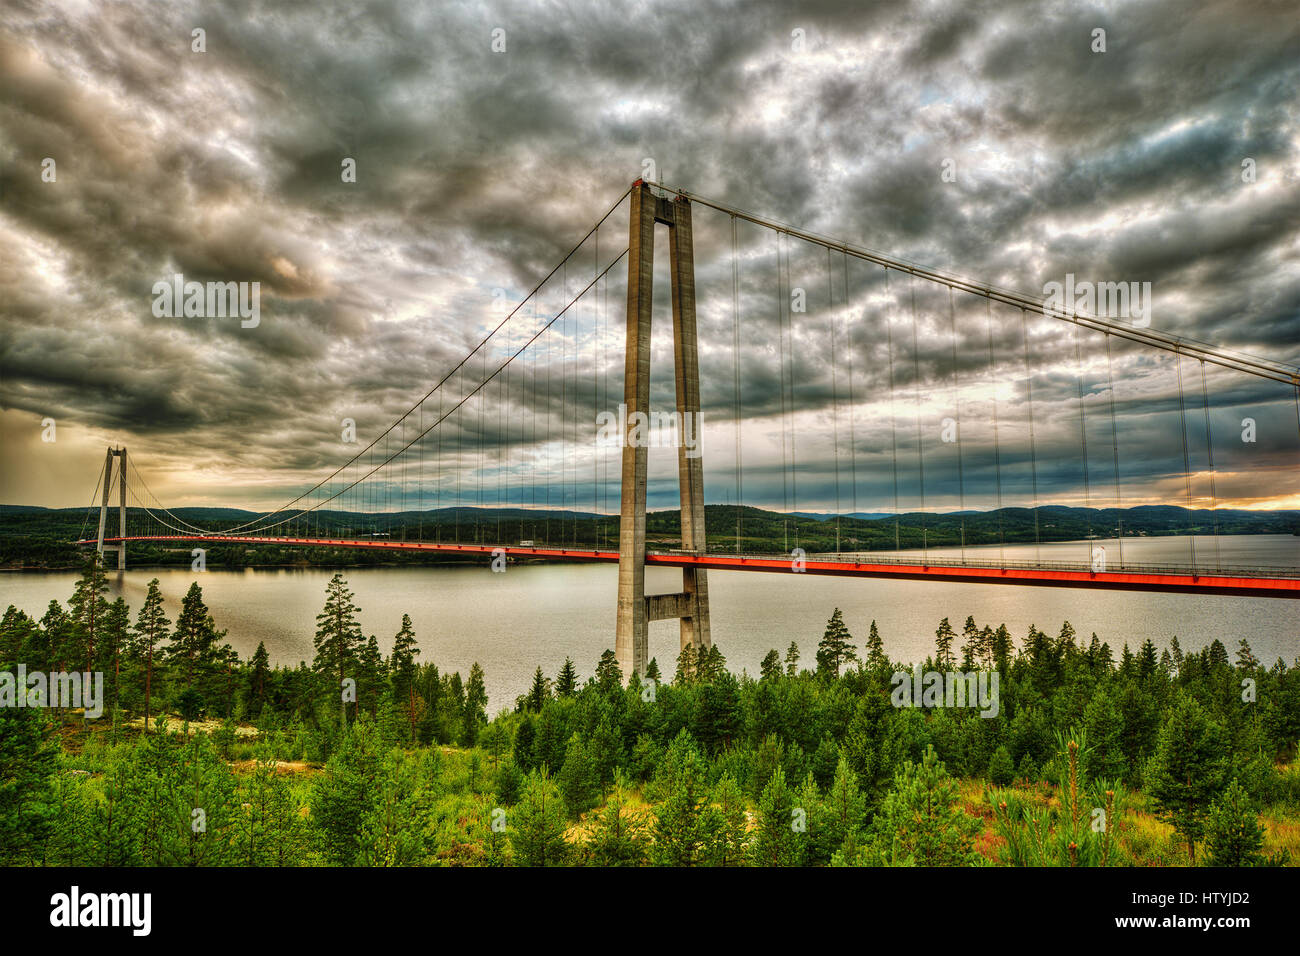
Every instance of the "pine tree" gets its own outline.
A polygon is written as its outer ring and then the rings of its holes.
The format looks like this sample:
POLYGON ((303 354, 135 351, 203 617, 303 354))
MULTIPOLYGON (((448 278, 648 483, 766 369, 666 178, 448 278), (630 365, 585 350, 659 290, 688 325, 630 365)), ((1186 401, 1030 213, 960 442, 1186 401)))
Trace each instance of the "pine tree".
POLYGON ((764 788, 759 803, 755 833, 751 848, 751 858, 755 866, 798 866, 803 863, 805 833, 795 832, 794 825, 796 819, 793 795, 787 785, 783 769, 778 767, 764 788))
POLYGON ((110 606, 104 597, 108 590, 107 578, 97 552, 91 552, 86 561, 82 575, 75 587, 74 594, 69 603, 71 618, 75 623, 80 652, 78 666, 84 661, 86 672, 94 672, 97 653, 97 642, 100 635, 101 623, 110 606))
POLYGON ((477 661, 471 665, 470 673, 465 688, 464 721, 463 741, 465 746, 474 746, 481 728, 486 724, 486 709, 488 702, 483 669, 477 661))
POLYGON ((250 668, 245 701, 246 712, 254 718, 259 717, 268 699, 268 684, 271 672, 268 652, 263 641, 260 641, 250 661, 250 668))
POLYGON ((55 802, 53 787, 58 748, 52 733, 53 729, 45 713, 37 709, 2 706, 0 710, 0 848, 0 863, 11 865, 42 862, 43 848, 53 829, 55 818, 55 802))
POLYGON ((870 626, 868 639, 866 643, 867 663, 871 669, 876 670, 889 667, 889 660, 884 651, 882 639, 875 620, 873 619, 870 626))
POLYGON ((164 614, 162 596, 160 592, 158 579, 154 578, 149 583, 145 600, 137 617, 135 633, 134 653, 143 660, 145 676, 144 695, 144 730, 147 735, 151 728, 151 699, 154 668, 154 652, 160 642, 167 639, 170 622, 164 614))
POLYGON ((710 836, 704 820, 705 802, 705 765, 690 735, 683 729, 672 743, 659 767, 654 786, 665 796, 654 811, 652 857, 655 864, 661 866, 692 866, 700 864, 710 836))
POLYGON ((866 821, 866 798, 859 788, 858 777, 845 757, 841 756, 838 761, 833 780, 824 802, 824 812, 821 819, 823 833, 817 834, 817 841, 822 848, 821 856, 827 860, 836 850, 855 845, 866 821))
POLYGON ((696 682, 698 675, 698 655, 696 646, 692 644, 687 644, 681 648, 678 658, 673 682, 674 686, 687 687, 696 682))
POLYGON ((1246 792, 1234 778, 1222 795, 1211 804, 1206 825, 1206 849, 1208 856, 1208 865, 1217 867, 1228 866, 1235 867, 1258 866, 1265 862, 1261 851, 1264 840, 1264 831, 1246 792))
POLYGON ((935 660, 936 666, 942 670, 951 669, 955 664, 955 659, 952 650, 955 634, 947 616, 941 622, 936 632, 936 656, 935 660))
POLYGON ((347 702, 341 690, 348 668, 354 665, 362 640, 362 633, 355 617, 360 609, 352 603, 353 596, 341 573, 336 573, 327 586, 327 597, 323 610, 317 617, 317 630, 313 641, 316 651, 313 667, 318 674, 338 680, 335 689, 340 701, 342 725, 347 726, 347 702))
POLYGON ((781 676, 783 672, 780 654, 777 650, 771 649, 764 657, 760 665, 760 679, 764 681, 772 680, 781 676))
POLYGON ((623 676, 615 655, 612 650, 607 649, 602 654, 595 672, 596 685, 607 695, 622 689, 623 683, 623 676))
POLYGON ((646 668, 644 677, 648 680, 652 680, 658 684, 661 680, 661 673, 656 659, 652 657, 646 668))
POLYGON ((194 581, 184 597, 167 652, 168 662, 178 666, 172 677, 180 679, 180 689, 193 691, 189 698, 199 701, 199 710, 209 704, 215 705, 219 697, 218 676, 225 652, 224 631, 219 631, 203 599, 201 587, 194 581))
POLYGON ((403 710, 410 728, 411 740, 415 739, 418 716, 416 685, 417 666, 416 659, 420 653, 409 615, 403 614, 399 631, 394 638, 393 649, 390 656, 390 669, 393 698, 403 710))
POLYGON ((980 829, 980 822, 957 807, 957 789, 932 746, 928 746, 920 764, 907 761, 895 776, 893 789, 887 794, 873 822, 873 843, 880 862, 892 864, 905 863, 918 866, 966 866, 976 861, 972 840, 980 829))
POLYGON ((121 668, 122 658, 129 649, 130 639, 130 622, 129 609, 123 597, 118 597, 108 608, 103 620, 101 655, 104 665, 111 671, 110 698, 110 707, 113 713, 113 726, 116 733, 121 678, 121 668))
POLYGON ((841 667, 858 659, 851 634, 843 622, 842 613, 837 606, 828 622, 816 656, 818 675, 838 678, 841 667))
POLYGON ((795 677, 798 673, 798 665, 800 654, 797 643, 792 641, 787 649, 785 657, 786 671, 788 677, 795 677))
POLYGON ((562 866, 569 860, 569 847, 565 839, 566 815, 563 801, 555 784, 544 771, 533 771, 528 776, 519 802, 507 815, 511 845, 517 864, 527 866, 562 866))
POLYGON ((988 777, 994 785, 1002 787, 1010 785, 1015 777, 1015 768, 1011 757, 1005 745, 1000 745, 991 757, 988 769, 988 777))
POLYGON ((726 673, 726 663, 725 658, 716 644, 711 644, 706 648, 697 646, 697 664, 696 677, 698 682, 705 684, 711 684, 721 679, 726 673))
POLYGON ((963 669, 968 672, 977 668, 983 656, 982 635, 975 622, 973 616, 968 616, 963 628, 963 642, 962 646, 963 660, 963 669))
POLYGON ((535 672, 533 683, 527 698, 527 707, 530 712, 537 713, 541 712, 546 702, 550 697, 550 683, 543 673, 542 668, 538 666, 535 672))
POLYGON ((1241 670, 1252 671, 1259 668, 1260 662, 1253 653, 1247 640, 1244 637, 1239 640, 1239 647, 1237 653, 1237 668, 1241 670))
POLYGON ((710 829, 712 839, 707 851, 707 862, 709 866, 726 867, 744 866, 748 859, 748 830, 744 796, 743 792, 733 777, 725 772, 713 789, 711 811, 715 814, 716 822, 710 829))
POLYGON ((1204 833, 1206 815, 1211 803, 1224 790, 1227 743, 1222 727, 1207 716, 1195 698, 1188 696, 1177 701, 1160 729, 1155 752, 1146 771, 1147 788, 1156 805, 1158 814, 1172 824, 1186 842, 1190 863, 1195 866, 1195 843, 1204 833))
POLYGON ((594 822, 584 847, 589 861, 592 865, 606 867, 632 867, 645 865, 649 854, 649 831, 644 812, 636 810, 630 806, 625 782, 620 779, 616 784, 609 800, 594 822))
POLYGON ((575 664, 567 655, 565 661, 557 677, 555 684, 557 697, 571 697, 576 693, 578 681, 575 664))
POLYGON ((585 741, 575 732, 570 737, 566 745, 564 762, 556 781, 570 815, 576 819, 596 805, 599 791, 598 774, 585 741))

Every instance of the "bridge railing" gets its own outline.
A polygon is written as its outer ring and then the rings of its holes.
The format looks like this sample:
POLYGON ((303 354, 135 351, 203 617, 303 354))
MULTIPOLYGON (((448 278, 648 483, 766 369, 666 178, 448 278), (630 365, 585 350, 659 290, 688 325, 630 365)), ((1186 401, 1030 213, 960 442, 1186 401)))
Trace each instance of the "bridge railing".
MULTIPOLYGON (((1037 561, 1004 560, 993 557, 986 560, 930 557, 921 554, 902 555, 892 552, 806 552, 803 559, 823 563, 868 564, 905 566, 1031 570, 1092 571, 1092 565, 1087 562, 1037 561)), ((1203 575, 1300 579, 1300 567, 1187 564, 1170 563, 1148 564, 1144 563, 1109 561, 1098 571, 1110 573, 1169 574, 1196 576, 1203 575)), ((794 561, 789 553, 738 552, 715 552, 719 556, 745 559, 794 561)), ((691 556, 693 552, 671 549, 657 549, 647 553, 664 556, 691 556)))

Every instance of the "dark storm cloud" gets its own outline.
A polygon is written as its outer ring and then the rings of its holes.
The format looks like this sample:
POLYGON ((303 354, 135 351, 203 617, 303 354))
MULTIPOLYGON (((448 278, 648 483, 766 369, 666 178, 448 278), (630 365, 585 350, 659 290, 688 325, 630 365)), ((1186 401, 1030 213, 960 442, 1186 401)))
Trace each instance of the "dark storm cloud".
MULTIPOLYGON (((1283 361, 1300 361, 1300 127, 1295 17, 1282 3, 1135 4, 1116 11, 1062 4, 651 4, 630 15, 612 5, 414 4, 395 1, 334 9, 316 4, 9 4, 0 23, 0 286, 4 427, 21 447, 44 415, 80 437, 66 487, 31 487, 6 455, 0 500, 79 505, 103 441, 120 440, 183 501, 241 502, 269 506, 357 452, 340 440, 343 419, 354 419, 362 446, 403 413, 500 321, 493 294, 516 304, 653 159, 658 179, 873 249, 1030 293, 1062 278, 1153 283, 1155 327, 1283 361), (260 282, 261 323, 153 316, 153 284, 179 272, 191 280, 260 282), (1107 30, 1107 53, 1090 51, 1093 28, 1107 30), (207 53, 190 52, 193 28, 206 30, 207 53), (43 158, 57 160, 57 183, 41 182, 43 158), (357 160, 357 182, 340 180, 343 158, 357 160), (1256 162, 1257 182, 1241 181, 1245 158, 1256 162), (490 49, 495 28, 505 30, 506 52, 490 49), (940 180, 944 161, 955 162, 957 182, 940 180)), ((1112 432, 1154 477, 1182 472, 1182 418, 1171 363, 1119 347, 1108 370, 1102 338, 1031 319, 1027 359, 1019 314, 958 294, 893 276, 887 297, 881 270, 791 241, 778 285, 774 234, 739 227, 738 315, 733 317, 729 220, 697 205, 696 248, 708 478, 720 496, 732 464, 738 378, 747 482, 761 504, 782 503, 782 459, 802 450, 800 508, 834 504, 836 460, 859 454, 861 508, 892 500, 893 446, 913 471, 928 455, 927 491, 951 504, 956 451, 938 438, 943 417, 959 418, 972 495, 988 497, 996 393, 1003 463, 1026 471, 1030 388, 1044 494, 1080 495, 1081 433, 1100 448, 1112 432), (792 288, 805 290, 807 312, 788 311, 792 288)), ((500 378, 486 418, 472 399, 441 426, 448 456, 528 442, 539 456, 550 426, 584 415, 568 440, 589 443, 596 412, 620 400, 623 265, 537 344, 546 351, 500 378), (596 392, 565 392, 560 362, 596 392)), ((1257 447, 1224 451, 1233 467, 1279 469, 1296 456, 1285 387, 1214 377, 1215 442, 1248 415, 1262 422, 1257 447)), ((626 240, 617 214, 540 298, 543 317, 575 294, 626 240)), ((653 405, 672 407, 671 351, 658 310, 653 405)), ((384 441, 391 452, 437 418, 437 395, 384 441)), ((484 373, 481 353, 444 387, 443 407, 454 405, 484 373)), ((657 504, 673 504, 671 456, 655 456, 657 504)), ((514 347, 535 330, 529 304, 508 328, 514 347)), ((506 464, 544 472, 554 458, 506 464)))

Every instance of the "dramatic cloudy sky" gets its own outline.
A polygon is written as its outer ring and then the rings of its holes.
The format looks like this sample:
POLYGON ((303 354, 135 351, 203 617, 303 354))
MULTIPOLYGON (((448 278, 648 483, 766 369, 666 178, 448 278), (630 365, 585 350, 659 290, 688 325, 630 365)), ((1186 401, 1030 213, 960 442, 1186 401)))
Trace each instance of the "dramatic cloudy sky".
MULTIPOLYGON (((87 504, 108 442, 125 444, 147 483, 166 503, 273 507, 330 472, 408 410, 538 283, 642 174, 769 217, 960 275, 1039 295, 1050 280, 1151 282, 1153 328, 1294 364, 1300 362, 1300 30, 1292 2, 1008 3, 515 3, 91 3, 9 0, 0 14, 0 336, 0 502, 65 506, 87 504), (261 322, 154 316, 153 284, 178 272, 193 281, 260 282, 261 322), (343 419, 355 420, 359 446, 342 442, 343 419), (56 441, 42 442, 42 420, 55 420, 56 441)), ((1187 501, 1177 371, 1171 356, 1114 343, 1109 371, 1103 339, 1067 325, 976 300, 901 276, 781 239, 751 225, 738 226, 735 327, 730 218, 695 207, 708 500, 734 500, 736 383, 739 379, 744 502, 803 510, 892 511, 897 447, 901 508, 995 504, 994 459, 1001 458, 1006 502, 1030 498, 1029 391, 1043 500, 1114 504, 1116 445, 1123 504, 1187 501), (943 418, 960 421, 960 443, 942 441, 943 418), (790 311, 793 290, 802 289, 807 312, 790 311)), ((590 455, 596 412, 619 402, 624 261, 617 264, 480 404, 473 400, 386 473, 409 497, 419 475, 517 503, 551 475, 555 503, 602 508, 614 499, 615 454, 590 455), (564 435, 585 452, 565 473, 564 435)), ((1294 389, 1211 368, 1207 372, 1219 504, 1300 508, 1300 447, 1294 389), (1242 418, 1254 419, 1258 440, 1242 442, 1242 418)), ((391 453, 460 399, 468 385, 577 293, 626 246, 626 201, 491 345, 376 448, 391 453)), ((1201 366, 1183 360, 1184 410, 1194 503, 1209 503, 1201 366)), ((661 234, 653 403, 671 409, 671 343, 661 234)), ((673 452, 654 449, 652 501, 672 505, 673 452)))

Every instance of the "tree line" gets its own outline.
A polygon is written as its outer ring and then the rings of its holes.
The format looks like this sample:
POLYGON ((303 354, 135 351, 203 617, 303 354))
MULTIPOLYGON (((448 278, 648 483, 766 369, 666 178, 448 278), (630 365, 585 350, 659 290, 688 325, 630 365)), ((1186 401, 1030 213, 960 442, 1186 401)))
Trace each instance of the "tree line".
POLYGON ((915 665, 893 662, 873 621, 860 645, 836 608, 806 666, 797 641, 764 656, 758 675, 731 672, 719 647, 683 649, 669 678, 653 660, 645 675, 624 676, 607 650, 584 681, 571 659, 552 677, 537 669, 529 691, 489 720, 484 671, 444 674, 422 656, 408 616, 385 654, 359 627, 354 597, 341 574, 330 580, 316 625, 313 661, 273 667, 263 645, 246 661, 232 651, 193 585, 171 623, 154 581, 134 618, 122 600, 107 602, 103 572, 91 564, 65 607, 55 601, 39 621, 10 606, 0 623, 0 657, 8 668, 104 671, 107 718, 94 725, 75 714, 0 708, 0 765, 10 769, 0 796, 0 859, 7 863, 214 865, 981 865, 1261 864, 1290 862, 1285 851, 1265 854, 1261 810, 1290 817, 1300 810, 1300 777, 1293 765, 1300 728, 1300 667, 1260 663, 1242 637, 1233 659, 1218 639, 1198 652, 1183 652, 1176 639, 1158 653, 1152 640, 1116 653, 1095 635, 1084 641, 1067 622, 1053 635, 1033 627, 1017 642, 1005 626, 939 623, 933 654, 915 665), (996 719, 969 708, 893 705, 895 675, 916 670, 996 672, 1000 698, 996 719), (1161 842, 1135 823, 1138 809, 1172 825, 1175 840, 1161 842))

